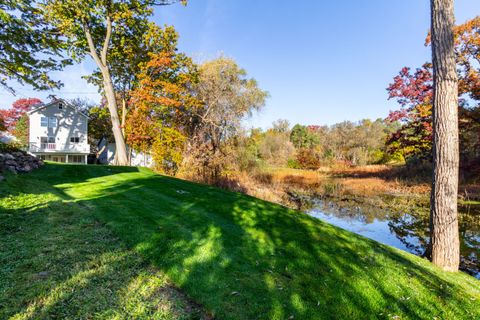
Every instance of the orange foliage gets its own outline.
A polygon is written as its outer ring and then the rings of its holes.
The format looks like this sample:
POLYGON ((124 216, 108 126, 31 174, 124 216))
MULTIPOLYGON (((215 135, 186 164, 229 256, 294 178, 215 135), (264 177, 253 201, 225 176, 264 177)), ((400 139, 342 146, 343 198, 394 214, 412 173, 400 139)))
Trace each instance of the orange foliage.
MULTIPOLYGON (((460 25, 455 26, 454 31, 455 50, 457 63, 461 68, 461 75, 459 78, 459 93, 468 93, 473 99, 480 100, 480 76, 478 68, 474 67, 480 62, 480 16, 478 16, 460 25)), ((426 45, 429 45, 431 41, 430 33, 426 39, 426 45)))
MULTIPOLYGON (((184 55, 176 53, 176 36, 173 32, 160 39, 152 38, 152 41, 164 41, 161 46, 163 51, 152 51, 149 55, 149 60, 140 65, 140 72, 137 76, 138 84, 130 93, 129 107, 130 111, 127 116, 125 128, 127 143, 135 150, 151 153, 155 164, 155 169, 163 173, 175 174, 182 162, 186 139, 185 129, 191 116, 191 110, 199 105, 193 94, 192 87, 196 80, 196 68, 191 59, 184 55)), ((168 27, 166 31, 172 32, 168 27)))

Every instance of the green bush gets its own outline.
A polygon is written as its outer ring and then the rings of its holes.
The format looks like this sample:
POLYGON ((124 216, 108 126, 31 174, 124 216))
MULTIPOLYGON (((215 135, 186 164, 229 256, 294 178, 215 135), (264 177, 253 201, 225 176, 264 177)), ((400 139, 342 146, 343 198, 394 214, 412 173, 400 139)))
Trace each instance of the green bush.
POLYGON ((296 169, 301 169, 301 166, 299 162, 295 159, 288 159, 287 163, 287 167, 289 168, 296 169))
POLYGON ((22 149, 20 144, 15 142, 9 143, 0 142, 0 152, 5 153, 7 153, 19 151, 22 149))

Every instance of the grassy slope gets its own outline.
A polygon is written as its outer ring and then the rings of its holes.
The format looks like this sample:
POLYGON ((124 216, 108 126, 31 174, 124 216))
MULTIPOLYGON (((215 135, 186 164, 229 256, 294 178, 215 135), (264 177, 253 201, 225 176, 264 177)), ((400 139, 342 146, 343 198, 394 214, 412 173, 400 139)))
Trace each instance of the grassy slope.
MULTIPOLYGON (((161 271, 158 275, 162 280, 165 275, 193 299, 202 304, 216 317, 224 319, 244 319, 393 318, 422 318, 467 319, 480 318, 480 281, 462 273, 450 274, 442 272, 423 259, 377 243, 321 222, 301 213, 247 196, 157 175, 145 169, 111 167, 56 165, 50 164, 32 174, 9 178, 6 186, 0 187, 1 193, 15 192, 11 197, 0 199, 0 240, 7 239, 7 250, 0 254, 1 272, 0 279, 0 308, 8 302, 10 312, 25 313, 52 304, 41 295, 49 296, 83 273, 82 267, 75 269, 65 275, 57 275, 55 269, 64 261, 62 249, 66 251, 67 261, 85 255, 93 257, 85 259, 87 265, 107 254, 114 260, 125 252, 137 259, 137 253, 161 271), (72 237, 72 246, 63 243, 57 248, 54 239, 44 239, 46 230, 33 227, 30 218, 37 224, 50 223, 48 215, 56 213, 57 219, 69 221, 70 227, 62 231, 62 238, 72 237), (119 238, 129 251, 113 239, 96 241, 95 231, 80 232, 95 220, 82 221, 82 215, 101 222, 119 238), (18 223, 40 234, 30 236, 52 245, 46 252, 25 239, 20 243, 13 239, 18 223), (51 270, 52 277, 62 278, 60 285, 53 283, 54 290, 47 292, 48 286, 31 277, 28 282, 16 274, 30 274, 45 269, 51 270), (34 260, 39 253, 49 258, 43 267, 13 261, 11 256, 22 254, 34 260), (84 239, 91 244, 82 247, 84 239), (37 285, 47 288, 35 290, 37 285)), ((57 304, 72 304, 84 315, 81 291, 91 294, 89 288, 113 291, 113 296, 128 295, 138 273, 146 272, 149 279, 155 280, 146 263, 132 267, 128 264, 111 267, 134 275, 101 283, 74 286, 55 300, 57 304)), ((160 297, 161 303, 178 307, 167 308, 171 317, 182 315, 185 309, 182 297, 160 297)), ((94 315, 105 314, 104 306, 99 304, 94 315)), ((115 298, 115 302, 121 307, 124 299, 115 298)), ((137 300, 147 300, 150 295, 146 293, 137 300)), ((137 291, 142 291, 140 282, 137 291)))
MULTIPOLYGON (((126 319, 193 319, 204 318, 201 309, 171 285, 164 273, 150 266, 133 250, 127 249, 112 232, 95 218, 93 211, 70 201, 62 201, 66 198, 48 182, 29 175, 10 177, 7 182, 0 183, 0 319, 126 319)), ((55 170, 56 166, 50 166, 46 171, 55 170)))

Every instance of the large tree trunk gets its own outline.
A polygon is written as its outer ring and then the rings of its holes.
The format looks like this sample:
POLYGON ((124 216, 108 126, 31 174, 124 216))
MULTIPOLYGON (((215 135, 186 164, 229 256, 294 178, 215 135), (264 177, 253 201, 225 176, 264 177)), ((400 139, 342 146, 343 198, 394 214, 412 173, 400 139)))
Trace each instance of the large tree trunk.
POLYGON ((111 117, 112 129, 115 141, 116 148, 115 157, 115 164, 120 165, 128 165, 128 160, 125 140, 120 123, 116 98, 113 84, 108 65, 107 58, 108 49, 112 33, 112 21, 109 15, 106 18, 106 33, 102 49, 99 55, 97 51, 88 23, 84 21, 83 26, 88 44, 90 54, 101 71, 103 79, 103 87, 106 96, 109 112, 111 117))
POLYGON ((432 51, 434 86, 433 111, 433 176, 431 198, 430 222, 432 262, 445 270, 452 271, 457 271, 459 266, 459 242, 457 208, 459 152, 458 139, 458 88, 454 50, 453 28, 454 24, 454 0, 431 0, 431 23, 432 51))
POLYGON ((125 138, 125 134, 126 116, 127 111, 126 106, 126 101, 125 97, 122 97, 122 114, 121 123, 122 133, 125 138))
POLYGON ((113 135, 114 135, 116 150, 116 164, 121 165, 128 165, 128 158, 127 154, 126 145, 119 118, 118 114, 118 110, 116 98, 114 89, 109 72, 106 70, 102 72, 104 79, 104 88, 109 110, 111 118, 113 135))

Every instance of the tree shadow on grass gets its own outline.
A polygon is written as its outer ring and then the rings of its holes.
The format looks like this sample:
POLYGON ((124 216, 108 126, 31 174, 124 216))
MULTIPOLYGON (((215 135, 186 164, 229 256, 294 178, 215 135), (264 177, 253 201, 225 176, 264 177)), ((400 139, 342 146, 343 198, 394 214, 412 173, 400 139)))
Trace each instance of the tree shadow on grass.
POLYGON ((169 278, 195 300, 206 306, 216 317, 224 319, 240 319, 387 318, 398 316, 405 318, 470 318, 478 312, 478 281, 465 275, 448 275, 437 270, 421 259, 342 230, 295 211, 237 193, 233 193, 206 186, 146 173, 139 177, 128 177, 100 185, 93 177, 80 191, 74 186, 56 187, 68 196, 75 198, 80 206, 94 209, 96 216, 114 231, 116 235, 167 274, 169 278), (89 182, 92 191, 86 191, 89 182))
POLYGON ((149 319, 193 319, 210 318, 203 311, 201 307, 193 302, 171 284, 163 273, 141 258, 139 254, 126 248, 118 238, 89 212, 80 207, 63 195, 64 201, 55 196, 56 189, 47 187, 30 176, 9 177, 9 186, 1 186, 0 211, 0 319, 50 319, 55 318, 68 319, 114 318, 149 319), (27 190, 36 185, 35 194, 27 190), (9 188, 14 185, 20 188, 9 188))
MULTIPOLYGON (((61 217, 79 217, 81 213, 89 213, 104 224, 133 251, 124 250, 127 257, 137 252, 147 261, 159 268, 176 285, 220 319, 365 319, 401 317, 406 318, 478 318, 478 281, 465 275, 448 275, 437 270, 421 259, 342 230, 298 212, 240 194, 152 174, 144 170, 105 172, 106 168, 82 170, 73 166, 59 166, 63 171, 55 171, 54 165, 46 168, 49 177, 43 182, 51 186, 65 201, 57 203, 60 207, 75 206, 75 211, 64 213, 51 202, 46 206, 61 217), (79 174, 71 180, 67 175, 76 169, 79 174)), ((141 262, 130 269, 123 264, 122 254, 114 254, 107 264, 119 272, 131 271, 114 281, 109 278, 100 261, 116 250, 119 241, 100 238, 93 242, 104 247, 85 261, 87 268, 74 269, 49 287, 48 297, 59 297, 55 290, 74 287, 73 293, 66 293, 44 307, 40 307, 49 298, 19 308, 31 318, 41 318, 54 310, 66 310, 77 319, 88 313, 81 306, 94 304, 81 302, 83 298, 96 290, 113 290, 113 307, 125 304, 121 297, 127 293, 145 291, 145 284, 136 280, 147 267, 141 262), (100 268, 92 277, 85 276, 91 268, 100 268), (70 282, 77 277, 83 278, 76 287, 70 282), (30 307, 37 311, 29 313, 30 307)), ((55 246, 59 241, 46 237, 53 244, 47 252, 37 252, 25 248, 31 256, 48 255, 52 268, 79 256, 81 244, 74 241, 63 245, 62 250, 55 246)), ((92 309, 96 317, 110 317, 111 308, 102 304, 92 309)), ((35 175, 20 177, 25 182, 43 177, 40 170, 35 175)), ((93 297, 91 301, 101 300, 109 291, 93 297)), ((30 292, 27 287, 17 288, 17 292, 30 292)), ((31 209, 41 214, 45 206, 31 209)), ((72 226, 82 225, 82 221, 71 221, 72 226)), ((31 273, 32 265, 26 264, 25 271, 31 273)), ((15 265, 9 269, 17 271, 23 268, 15 265)), ((22 212, 10 212, 14 217, 22 212)))
POLYGON ((118 174, 139 172, 141 170, 137 167, 125 166, 91 165, 66 164, 62 163, 51 163, 47 162, 40 170, 36 170, 30 173, 31 178, 35 179, 35 178, 51 182, 55 182, 55 184, 70 183, 75 183, 84 181, 87 179, 106 177, 118 174))

